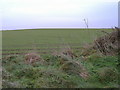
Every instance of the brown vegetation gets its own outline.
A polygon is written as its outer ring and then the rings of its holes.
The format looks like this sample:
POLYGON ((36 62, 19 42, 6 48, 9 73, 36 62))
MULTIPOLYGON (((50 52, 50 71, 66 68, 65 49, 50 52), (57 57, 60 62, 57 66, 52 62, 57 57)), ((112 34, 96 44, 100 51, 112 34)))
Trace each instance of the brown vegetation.
POLYGON ((119 76, 117 70, 113 69, 115 68, 109 67, 103 67, 105 68, 100 68, 100 70, 98 72, 99 76, 99 80, 102 82, 106 82, 107 81, 108 82, 113 81, 119 78, 117 77, 119 76))
POLYGON ((69 47, 65 47, 67 48, 62 48, 61 50, 53 52, 53 54, 52 55, 60 57, 64 57, 65 56, 69 57, 73 59, 73 58, 77 57, 73 52, 71 48, 69 47))
POLYGON ((60 64, 63 64, 67 62, 68 61, 72 61, 72 58, 73 60, 76 56, 77 57, 73 52, 71 48, 69 47, 65 47, 67 48, 63 48, 59 51, 56 51, 52 53, 52 55, 60 58, 60 64))
POLYGON ((94 49, 98 50, 98 51, 104 55, 117 55, 119 53, 120 49, 119 42, 120 44, 119 40, 120 42, 120 29, 116 27, 115 28, 114 30, 113 28, 113 32, 109 33, 106 34, 106 35, 99 38, 94 41, 94 49))
POLYGON ((29 53, 25 55, 25 61, 27 64, 31 64, 36 62, 38 61, 42 61, 44 60, 40 57, 41 56, 36 53, 29 53))
POLYGON ((95 40, 94 41, 92 44, 88 45, 87 44, 85 48, 84 46, 82 53, 80 54, 83 54, 81 55, 85 57, 90 55, 94 53, 98 53, 100 56, 100 54, 103 55, 111 55, 109 56, 114 55, 118 55, 120 52, 120 45, 119 47, 120 41, 120 29, 116 27, 112 30, 114 31, 110 33, 103 31, 103 32, 107 34, 105 35, 100 37, 95 40))
POLYGON ((90 76, 89 75, 87 71, 82 64, 79 63, 75 61, 69 61, 65 63, 60 67, 62 68, 59 68, 69 74, 75 74, 80 76, 85 79, 86 79, 90 76))

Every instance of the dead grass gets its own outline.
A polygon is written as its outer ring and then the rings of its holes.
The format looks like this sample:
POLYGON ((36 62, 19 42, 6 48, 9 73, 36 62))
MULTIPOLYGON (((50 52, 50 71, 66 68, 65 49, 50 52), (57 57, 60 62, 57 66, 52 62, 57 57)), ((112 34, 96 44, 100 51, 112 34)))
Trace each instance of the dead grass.
POLYGON ((65 56, 69 57, 73 59, 73 58, 77 57, 73 52, 73 51, 70 47, 69 45, 65 46, 62 48, 59 49, 61 50, 55 51, 51 54, 54 56, 56 56, 60 57, 65 56))
POLYGON ((56 51, 51 55, 56 56, 60 58, 59 61, 60 59, 60 66, 61 64, 60 69, 61 70, 67 73, 72 74, 78 75, 83 78, 86 79, 89 77, 87 70, 86 70, 82 64, 76 61, 75 60, 76 56, 77 57, 74 53, 70 47, 70 46, 67 45, 66 47, 59 50, 60 51, 56 51))
POLYGON ((105 82, 110 82, 115 80, 118 79, 118 74, 117 70, 116 70, 111 67, 103 67, 105 68, 101 68, 98 72, 99 76, 99 80, 104 83, 105 82))
POLYGON ((82 50, 81 55, 85 58, 88 56, 93 54, 96 53, 102 56, 103 55, 109 56, 113 55, 117 55, 120 54, 120 45, 119 47, 120 41, 120 29, 116 27, 112 30, 114 31, 110 33, 108 33, 104 31, 101 31, 107 34, 103 36, 96 39, 96 41, 95 39, 93 43, 85 45, 82 50))
POLYGON ((40 55, 34 52, 33 53, 29 53, 25 54, 25 63, 30 64, 32 64, 36 62, 40 62, 43 63, 44 61, 40 55))
POLYGON ((85 79, 86 79, 90 76, 89 75, 87 71, 84 67, 83 65, 76 61, 69 61, 65 63, 60 67, 60 70, 64 71, 69 74, 73 74, 78 75, 85 79))
POLYGON ((72 61, 75 57, 77 57, 74 53, 72 49, 71 50, 70 46, 65 46, 65 48, 62 48, 58 51, 53 52, 52 55, 60 58, 60 64, 63 64, 68 61, 72 61))
POLYGON ((112 30, 114 31, 110 33, 107 33, 106 35, 96 39, 94 42, 94 48, 102 54, 105 55, 118 55, 118 54, 120 50, 119 42, 120 44, 119 40, 120 42, 120 29, 116 27, 112 30))

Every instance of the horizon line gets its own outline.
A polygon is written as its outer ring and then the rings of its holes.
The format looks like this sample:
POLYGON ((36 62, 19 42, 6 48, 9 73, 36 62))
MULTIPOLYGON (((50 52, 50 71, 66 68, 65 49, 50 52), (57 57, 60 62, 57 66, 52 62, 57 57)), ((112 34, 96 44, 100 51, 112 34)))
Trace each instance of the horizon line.
POLYGON ((0 31, 15 30, 26 30, 31 29, 29 30, 34 29, 111 29, 115 27, 116 26, 109 28, 111 27, 91 27, 89 28, 85 27, 87 28, 75 27, 46 27, 34 28, 24 28, 12 29, 0 29, 0 31))

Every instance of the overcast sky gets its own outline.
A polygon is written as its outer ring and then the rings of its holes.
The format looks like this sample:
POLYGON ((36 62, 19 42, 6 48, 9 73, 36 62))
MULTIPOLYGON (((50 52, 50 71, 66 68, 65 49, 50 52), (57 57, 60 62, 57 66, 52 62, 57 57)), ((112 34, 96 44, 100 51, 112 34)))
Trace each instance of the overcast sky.
POLYGON ((118 25, 118 1, 120 0, 0 0, 0 29, 14 29, 39 28, 47 28, 51 27, 58 28, 58 27, 62 28, 66 27, 73 28, 84 28, 86 27, 83 19, 88 19, 90 29, 91 28, 108 28, 113 27, 118 25))

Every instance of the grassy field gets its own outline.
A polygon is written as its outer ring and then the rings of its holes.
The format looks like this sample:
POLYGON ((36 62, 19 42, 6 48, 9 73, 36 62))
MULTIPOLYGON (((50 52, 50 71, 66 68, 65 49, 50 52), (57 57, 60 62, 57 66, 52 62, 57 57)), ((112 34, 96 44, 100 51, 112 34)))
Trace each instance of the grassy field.
POLYGON ((2 46, 3 44, 2 52, 3 56, 2 61, 2 84, 3 88, 118 88, 119 86, 119 80, 120 72, 118 68, 118 56, 115 55, 111 56, 106 56, 96 51, 92 48, 92 49, 88 48, 93 41, 97 38, 101 36, 107 34, 101 31, 110 32, 113 30, 109 29, 73 29, 75 30, 69 29, 71 30, 65 29, 59 29, 37 30, 30 30, 6 31, 1 32, 3 36, 2 41, 3 39, 2 46), (70 46, 71 54, 66 51, 58 51, 63 49, 70 46), (59 52, 58 56, 52 53, 56 51, 59 52), (27 54, 28 56, 25 54, 30 52, 34 52, 31 55, 27 54), (89 46, 86 48, 81 48, 87 44, 89 46), (32 63, 30 63, 30 59, 35 61, 32 63), (28 60, 29 62, 25 61, 28 60), (68 54, 65 53, 67 52, 68 54), (35 58, 37 57, 38 59, 35 58))
POLYGON ((5 31, 2 32, 3 37, 2 38, 3 51, 3 55, 5 54, 6 55, 10 53, 12 54, 15 53, 25 53, 34 49, 38 51, 36 52, 47 52, 55 50, 60 48, 64 48, 67 44, 68 45, 72 48, 79 48, 84 45, 84 44, 93 42, 96 38, 100 36, 106 34, 100 31, 104 31, 109 32, 112 30, 110 29, 78 29, 54 29, 34 30, 30 29, 32 30, 27 30, 5 31))

